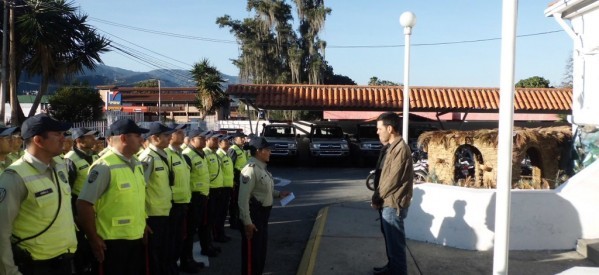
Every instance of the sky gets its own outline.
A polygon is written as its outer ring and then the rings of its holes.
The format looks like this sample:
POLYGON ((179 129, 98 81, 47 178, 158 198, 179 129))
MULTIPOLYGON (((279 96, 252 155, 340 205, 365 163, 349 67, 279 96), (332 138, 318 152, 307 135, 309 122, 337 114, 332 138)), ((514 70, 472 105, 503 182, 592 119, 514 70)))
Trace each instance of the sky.
MULTIPOLYGON (((403 83, 404 51, 404 34, 398 18, 405 11, 413 12, 417 19, 411 35, 410 86, 499 87, 501 20, 502 0, 441 0, 419 1, 393 0, 327 0, 324 4, 332 10, 320 35, 327 43, 325 58, 337 74, 346 75, 360 85, 367 85, 370 78, 376 75, 379 79, 403 83), (438 44, 444 43, 488 39, 494 40, 472 43, 438 44)), ((224 74, 237 75, 239 70, 230 62, 239 56, 238 46, 228 28, 219 28, 215 18, 228 14, 234 19, 242 19, 253 15, 246 10, 246 0, 187 0, 169 1, 147 0, 75 0, 73 4, 90 17, 88 22, 117 46, 134 52, 162 68, 190 70, 194 63, 206 58, 224 74), (190 38, 181 38, 156 34, 156 32, 176 34, 190 38)), ((553 18, 544 16, 544 12, 551 0, 529 0, 519 1, 517 35, 526 35, 516 40, 516 60, 515 81, 534 76, 547 78, 553 86, 559 86, 566 71, 566 63, 572 52, 572 41, 553 18)), ((143 72, 158 68, 115 51, 101 55, 105 65, 143 72)))

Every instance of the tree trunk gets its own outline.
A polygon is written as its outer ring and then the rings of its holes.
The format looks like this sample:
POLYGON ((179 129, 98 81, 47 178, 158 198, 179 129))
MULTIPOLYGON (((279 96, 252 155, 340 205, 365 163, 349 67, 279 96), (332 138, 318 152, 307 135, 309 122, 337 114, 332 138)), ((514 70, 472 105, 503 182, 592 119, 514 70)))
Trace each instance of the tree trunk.
POLYGON ((35 114, 44 94, 47 92, 49 83, 48 78, 49 77, 42 76, 40 88, 35 98, 31 108, 29 112, 28 117, 35 115, 35 114))
POLYGON ((11 126, 20 126, 25 119, 23 112, 19 103, 17 95, 17 91, 16 50, 16 44, 14 30, 14 9, 11 8, 9 12, 10 12, 9 21, 10 19, 10 31, 9 64, 10 68, 9 72, 10 76, 9 78, 11 114, 11 126))

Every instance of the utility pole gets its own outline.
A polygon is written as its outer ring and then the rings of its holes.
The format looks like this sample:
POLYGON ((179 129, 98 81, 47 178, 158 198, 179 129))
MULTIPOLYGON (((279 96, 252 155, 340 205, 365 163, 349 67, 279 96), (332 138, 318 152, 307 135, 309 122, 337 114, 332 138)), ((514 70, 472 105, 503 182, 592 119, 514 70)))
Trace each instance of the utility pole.
POLYGON ((2 63, 0 83, 0 124, 4 125, 5 121, 5 111, 6 96, 8 88, 7 74, 8 72, 8 57, 7 53, 8 43, 8 12, 9 6, 8 0, 4 1, 3 20, 3 25, 2 48, 2 58, 1 56, 2 63))

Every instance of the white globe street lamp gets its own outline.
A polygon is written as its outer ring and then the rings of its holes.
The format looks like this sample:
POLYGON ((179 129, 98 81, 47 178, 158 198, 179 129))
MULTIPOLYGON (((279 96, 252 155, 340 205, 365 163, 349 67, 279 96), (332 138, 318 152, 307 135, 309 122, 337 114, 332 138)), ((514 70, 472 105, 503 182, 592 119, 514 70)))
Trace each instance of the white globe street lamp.
POLYGON ((409 89, 410 91, 409 82, 409 76, 410 54, 410 36, 412 31, 412 27, 416 24, 416 17, 414 13, 408 11, 403 13, 402 13, 399 19, 400 24, 404 27, 405 42, 404 61, 404 72, 403 95, 403 121, 402 136, 406 143, 409 145, 408 125, 409 121, 409 89))

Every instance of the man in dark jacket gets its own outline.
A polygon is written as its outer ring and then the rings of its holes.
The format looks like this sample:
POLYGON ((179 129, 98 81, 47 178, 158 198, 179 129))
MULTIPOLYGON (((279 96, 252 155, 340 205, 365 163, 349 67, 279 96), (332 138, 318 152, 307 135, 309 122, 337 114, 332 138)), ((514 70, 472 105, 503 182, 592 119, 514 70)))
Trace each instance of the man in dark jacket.
POLYGON ((375 272, 375 274, 407 274, 405 233, 403 221, 407 215, 407 211, 412 197, 413 181, 413 169, 410 149, 399 133, 400 125, 400 119, 398 115, 394 113, 388 112, 380 115, 377 120, 377 133, 381 142, 388 145, 379 180, 379 185, 377 189, 379 197, 373 199, 372 206, 376 209, 382 209, 382 214, 383 228, 389 260, 387 267, 375 272))

